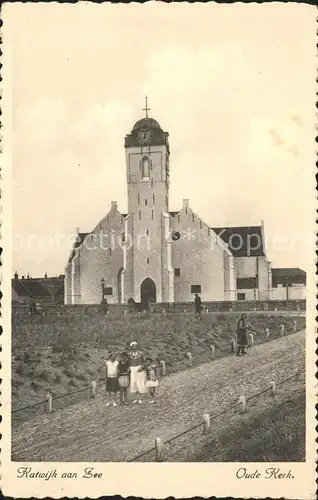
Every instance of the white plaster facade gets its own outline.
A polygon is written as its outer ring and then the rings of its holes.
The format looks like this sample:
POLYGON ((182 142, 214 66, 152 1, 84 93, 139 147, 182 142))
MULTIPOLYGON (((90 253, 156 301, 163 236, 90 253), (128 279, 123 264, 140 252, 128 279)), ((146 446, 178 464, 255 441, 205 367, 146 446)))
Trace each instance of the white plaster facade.
POLYGON ((183 200, 182 208, 176 212, 169 211, 169 148, 168 135, 155 120, 147 117, 138 121, 125 139, 128 206, 128 214, 122 214, 118 209, 116 202, 112 202, 110 211, 90 233, 79 233, 65 269, 65 304, 100 304, 102 297, 101 279, 104 280, 104 291, 108 303, 126 303, 130 299, 142 303, 151 299, 157 302, 176 302, 193 301, 195 291, 199 292, 203 301, 237 300, 237 278, 258 276, 258 298, 265 299, 270 287, 270 264, 261 250, 260 256, 235 256, 227 242, 192 210, 188 200, 183 200))

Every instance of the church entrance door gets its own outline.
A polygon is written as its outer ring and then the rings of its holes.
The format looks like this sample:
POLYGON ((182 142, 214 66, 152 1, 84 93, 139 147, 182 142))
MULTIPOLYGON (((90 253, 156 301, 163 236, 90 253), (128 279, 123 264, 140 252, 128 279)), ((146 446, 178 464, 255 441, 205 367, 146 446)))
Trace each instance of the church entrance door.
POLYGON ((142 282, 141 287, 141 304, 142 310, 148 309, 149 307, 149 302, 156 302, 156 286, 153 280, 149 278, 147 278, 142 282))

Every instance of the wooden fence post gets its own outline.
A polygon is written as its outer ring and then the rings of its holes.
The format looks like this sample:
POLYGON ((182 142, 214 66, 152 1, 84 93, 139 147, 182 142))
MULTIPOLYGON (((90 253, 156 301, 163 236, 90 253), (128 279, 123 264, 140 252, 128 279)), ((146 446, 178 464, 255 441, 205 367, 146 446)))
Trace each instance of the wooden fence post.
POLYGON ((276 393, 276 388, 275 383, 273 380, 270 384, 270 393, 273 397, 276 393))
POLYGON ((203 434, 209 434, 210 430, 210 415, 207 413, 203 415, 203 434))
POLYGON ((92 381, 92 397, 94 398, 96 397, 97 387, 97 383, 96 381, 92 381))
POLYGON ((281 324, 280 327, 280 332, 282 336, 284 335, 284 331, 285 327, 284 324, 281 324))
POLYGON ((191 352, 187 352, 187 353, 186 355, 189 361, 189 367, 193 366, 192 365, 192 356, 191 352))
POLYGON ((237 339, 233 338, 231 340, 231 352, 234 353, 236 352, 236 340, 237 339))
POLYGON ((239 398, 239 402, 241 406, 240 407, 240 413, 245 413, 246 411, 246 397, 243 395, 242 394, 239 398))
POLYGON ((250 345, 253 345, 254 343, 254 337, 253 333, 250 333, 249 336, 250 341, 250 345))
POLYGON ((297 320, 294 320, 293 324, 294 326, 294 332, 297 332, 297 320))
POLYGON ((48 412, 51 413, 53 412, 53 399, 51 394, 49 392, 47 395, 47 400, 48 406, 47 404, 48 412))
POLYGON ((215 356, 215 346, 213 345, 209 346, 211 347, 211 352, 212 360, 215 356))
POLYGON ((162 438, 157 437, 156 439, 155 437, 155 442, 156 458, 156 462, 160 462, 163 461, 163 443, 161 439, 162 438))
POLYGON ((270 332, 269 328, 266 328, 265 330, 267 339, 270 337, 270 332))
POLYGON ((165 376, 166 374, 166 365, 164 360, 162 360, 160 361, 161 371, 161 376, 165 376))

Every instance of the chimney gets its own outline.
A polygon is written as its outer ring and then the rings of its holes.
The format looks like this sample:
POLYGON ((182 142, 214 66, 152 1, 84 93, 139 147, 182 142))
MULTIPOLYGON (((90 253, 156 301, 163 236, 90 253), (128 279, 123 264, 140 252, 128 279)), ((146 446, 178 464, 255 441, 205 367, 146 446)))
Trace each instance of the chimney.
POLYGON ((30 279, 30 276, 28 272, 27 277, 27 279, 30 279))
POLYGON ((117 210, 117 201, 111 201, 111 209, 113 210, 117 210))
POLYGON ((183 209, 185 209, 189 207, 189 199, 183 199, 183 209))
POLYGON ((78 235, 80 230, 79 227, 76 227, 76 235, 78 235))
POLYGON ((19 278, 19 276, 17 272, 18 271, 15 271, 14 278, 16 280, 20 279, 19 278))
POLYGON ((22 275, 21 279, 25 279, 25 277, 26 276, 22 275))
POLYGON ((47 272, 45 272, 44 277, 45 278, 49 277, 47 276, 47 272))

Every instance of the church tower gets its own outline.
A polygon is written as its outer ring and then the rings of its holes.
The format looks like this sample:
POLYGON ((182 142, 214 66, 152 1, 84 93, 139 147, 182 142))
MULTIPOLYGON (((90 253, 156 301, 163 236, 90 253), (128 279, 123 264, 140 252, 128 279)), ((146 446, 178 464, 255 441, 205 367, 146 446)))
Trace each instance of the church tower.
POLYGON ((164 241, 162 227, 163 213, 167 213, 169 209, 169 152, 168 133, 163 131, 159 123, 148 115, 149 110, 146 97, 145 117, 136 122, 130 134, 126 136, 125 140, 128 201, 128 211, 132 219, 131 224, 134 295, 136 301, 141 301, 145 306, 149 299, 158 302, 162 301, 163 278, 162 256, 164 241))

